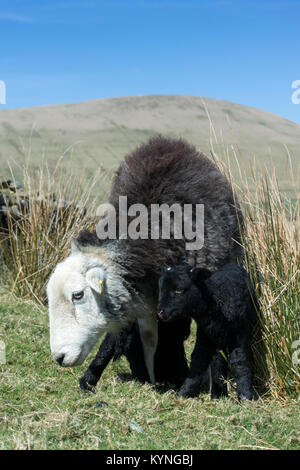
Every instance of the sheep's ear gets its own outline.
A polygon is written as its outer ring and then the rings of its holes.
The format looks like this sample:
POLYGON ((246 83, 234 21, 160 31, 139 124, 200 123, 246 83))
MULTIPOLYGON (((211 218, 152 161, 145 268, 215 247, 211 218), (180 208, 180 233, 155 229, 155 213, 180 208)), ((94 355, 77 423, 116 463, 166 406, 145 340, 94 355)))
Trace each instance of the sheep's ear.
POLYGON ((86 280, 90 287, 96 292, 100 295, 102 294, 104 286, 104 282, 105 276, 104 270, 100 267, 95 267, 90 269, 89 269, 86 274, 86 280))
POLYGON ((200 268, 194 267, 190 269, 190 276, 191 278, 194 282, 199 283, 203 282, 208 279, 211 275, 210 271, 204 268, 200 268))

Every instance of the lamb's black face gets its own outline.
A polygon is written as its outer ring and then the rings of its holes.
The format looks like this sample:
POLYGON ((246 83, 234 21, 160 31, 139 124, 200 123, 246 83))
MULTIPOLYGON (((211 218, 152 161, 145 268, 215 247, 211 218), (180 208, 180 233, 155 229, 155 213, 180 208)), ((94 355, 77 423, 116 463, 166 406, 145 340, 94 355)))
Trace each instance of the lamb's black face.
POLYGON ((166 322, 175 320, 186 316, 190 316, 190 306, 196 296, 201 295, 197 287, 191 278, 192 274, 191 271, 191 267, 184 265, 179 266, 165 267, 159 279, 159 292, 158 315, 160 319, 166 322))

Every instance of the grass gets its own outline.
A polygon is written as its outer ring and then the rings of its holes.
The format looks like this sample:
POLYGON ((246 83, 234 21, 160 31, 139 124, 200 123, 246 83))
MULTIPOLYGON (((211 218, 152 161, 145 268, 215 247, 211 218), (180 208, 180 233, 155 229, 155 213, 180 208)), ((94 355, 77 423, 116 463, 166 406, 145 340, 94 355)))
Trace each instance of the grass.
MULTIPOLYGON (((1 327, 0 340, 5 340, 7 363, 0 366, 0 449, 212 449, 300 449, 299 404, 296 400, 275 400, 270 398, 256 402, 238 403, 233 393, 230 398, 213 401, 205 393, 197 399, 178 399, 172 390, 164 392, 149 385, 142 385, 132 381, 121 381, 117 374, 129 372, 129 367, 124 358, 106 369, 94 395, 81 392, 78 385, 78 379, 84 370, 84 366, 72 369, 61 369, 51 358, 49 347, 48 315, 45 307, 38 307, 35 303, 19 301, 3 290, 0 296, 0 321, 1 327), (130 425, 131 420, 141 427, 141 432, 132 429, 130 425), (100 401, 104 401, 108 404, 100 406, 100 401)), ((192 337, 187 344, 187 350, 191 351, 192 337)))
MULTIPOLYGON (((25 199, 25 208, 18 217, 12 212, 8 211, 8 232, 1 235, 0 245, 5 264, 8 268, 8 282, 13 293, 24 299, 32 298, 37 302, 42 304, 46 302, 46 284, 57 263, 66 257, 70 250, 70 241, 77 236, 80 230, 94 228, 96 224, 96 208, 101 202, 104 193, 106 172, 101 167, 91 180, 63 169, 59 163, 51 171, 44 162, 36 170, 29 165, 25 165, 23 169, 23 183, 24 189, 17 190, 15 194, 16 203, 19 208, 25 199), (95 186, 99 187, 97 198, 90 196, 95 186)), ((12 181, 15 176, 12 172, 12 181)))
MULTIPOLYGON (((246 254, 245 263, 257 291, 261 310, 262 340, 254 343, 257 377, 267 379, 268 391, 257 403, 238 403, 234 392, 227 398, 212 403, 208 395, 201 395, 198 399, 180 400, 172 390, 165 390, 118 379, 118 373, 130 371, 125 359, 108 367, 101 379, 95 395, 84 395, 79 389, 78 380, 87 365, 74 369, 59 368, 52 360, 49 348, 48 314, 45 305, 45 283, 56 264, 69 253, 70 240, 81 229, 95 224, 95 208, 103 199, 105 184, 101 173, 93 181, 60 171, 58 166, 51 173, 45 165, 32 172, 24 168, 24 185, 30 201, 30 211, 17 221, 11 217, 9 224, 9 237, 2 238, 1 246, 7 268, 1 278, 6 287, 0 294, 0 340, 6 343, 7 364, 0 365, 0 448, 7 449, 291 449, 300 448, 299 412, 300 380, 299 364, 295 359, 295 342, 300 341, 300 294, 299 283, 300 251, 299 246, 300 202, 296 175, 291 171, 289 194, 283 193, 278 185, 275 173, 262 174, 254 168, 251 178, 225 164, 226 153, 221 162, 222 146, 218 143, 216 152, 211 141, 212 152, 215 160, 230 180, 241 202, 245 218, 245 231, 243 242, 246 254), (243 183, 238 187, 232 175, 238 172, 243 183), (91 194, 96 186, 101 197, 97 200, 92 198, 91 194), (130 425, 131 419, 141 427, 141 432, 134 430, 130 425), (73 201, 67 209, 61 201, 73 201)), ((192 351, 195 335, 194 330, 186 345, 188 354, 192 351)))
POLYGON ((213 156, 216 163, 231 183, 242 207, 245 227, 242 231, 242 242, 245 253, 245 267, 249 273, 259 300, 260 310, 259 314, 262 331, 262 341, 254 342, 253 349, 256 366, 256 374, 257 384, 266 382, 268 390, 274 398, 291 396, 298 397, 300 390, 300 363, 293 361, 294 345, 300 338, 300 240, 299 236, 300 222, 300 199, 299 188, 300 174, 294 173, 290 165, 290 175, 291 187, 288 193, 283 192, 279 186, 275 168, 271 168, 268 172, 262 172, 253 165, 251 178, 239 168, 239 161, 236 154, 236 163, 242 184, 238 185, 234 182, 232 167, 225 154, 221 160, 220 145, 217 141, 217 151, 213 152, 213 156))
POLYGON ((294 364, 292 359, 294 342, 300 339, 300 241, 299 237, 300 219, 300 204, 299 193, 295 190, 296 202, 292 201, 285 194, 280 191, 274 174, 273 177, 263 178, 256 185, 256 193, 247 196, 245 213, 246 217, 246 230, 244 238, 244 243, 246 255, 246 266, 251 275, 252 281, 257 287, 260 301, 261 313, 261 322, 263 330, 264 345, 266 349, 266 365, 269 376, 269 388, 273 396, 296 395, 300 393, 300 373, 299 364, 294 364))

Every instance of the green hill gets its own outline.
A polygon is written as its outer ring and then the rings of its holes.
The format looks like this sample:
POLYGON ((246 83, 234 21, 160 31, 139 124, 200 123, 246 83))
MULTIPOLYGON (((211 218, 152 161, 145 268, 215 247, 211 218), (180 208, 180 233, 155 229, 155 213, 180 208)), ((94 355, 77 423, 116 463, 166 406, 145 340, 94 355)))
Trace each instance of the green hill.
POLYGON ((100 163, 109 168, 115 167, 125 154, 149 136, 159 132, 167 135, 184 137, 205 153, 209 155, 212 143, 215 150, 224 158, 229 154, 233 159, 234 153, 242 168, 249 170, 250 163, 255 159, 258 164, 270 168, 273 163, 276 167, 279 180, 283 189, 289 189, 290 185, 287 156, 289 151, 295 174, 300 158, 300 125, 271 113, 258 109, 224 101, 199 97, 163 95, 165 96, 139 96, 135 97, 103 99, 73 104, 14 109, 0 110, 0 158, 3 175, 7 174, 7 161, 18 174, 17 168, 28 156, 35 166, 45 156, 52 166, 62 154, 64 157, 64 165, 91 174, 100 163))

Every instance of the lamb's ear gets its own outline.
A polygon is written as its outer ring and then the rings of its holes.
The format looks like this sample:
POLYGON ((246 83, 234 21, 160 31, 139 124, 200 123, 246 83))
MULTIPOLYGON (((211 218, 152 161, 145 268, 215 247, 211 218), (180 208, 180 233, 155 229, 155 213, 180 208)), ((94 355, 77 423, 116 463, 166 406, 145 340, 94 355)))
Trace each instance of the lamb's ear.
POLYGON ((105 275, 104 270, 100 267, 95 267, 90 269, 89 269, 86 274, 86 280, 91 288, 100 295, 102 294, 104 286, 105 275))
POLYGON ((201 283, 208 279, 211 275, 210 271, 204 268, 200 268, 194 267, 190 269, 190 276, 193 281, 200 284, 201 283))

